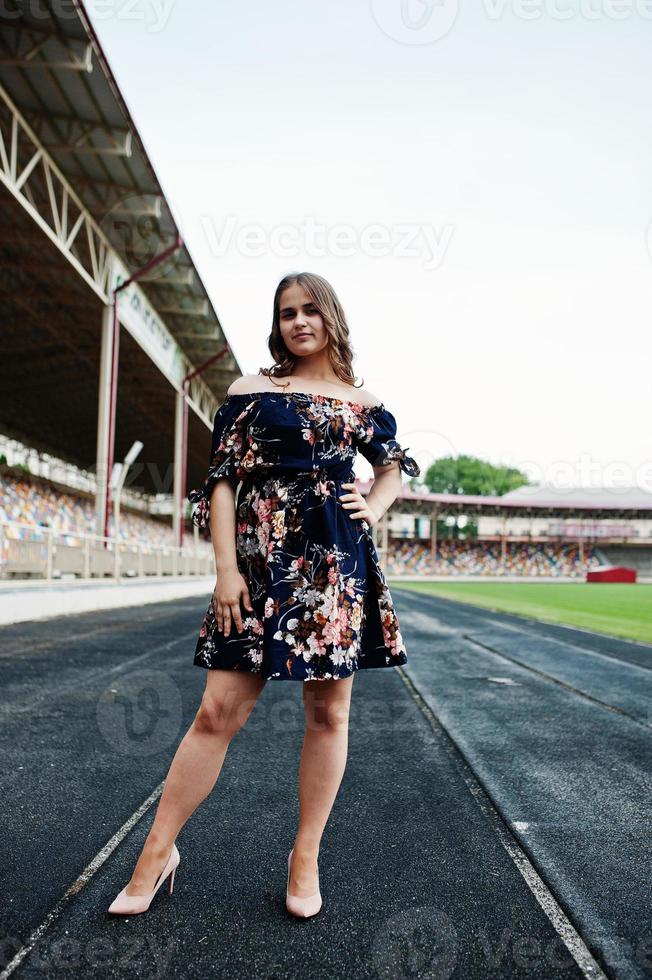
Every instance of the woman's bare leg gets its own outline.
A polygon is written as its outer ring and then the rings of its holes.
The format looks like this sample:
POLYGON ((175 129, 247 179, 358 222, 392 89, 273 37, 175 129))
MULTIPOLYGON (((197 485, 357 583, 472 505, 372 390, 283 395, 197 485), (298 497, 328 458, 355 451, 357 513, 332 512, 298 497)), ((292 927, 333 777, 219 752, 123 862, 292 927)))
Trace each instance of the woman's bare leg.
POLYGON ((208 669, 203 697, 193 722, 180 743, 170 766, 153 823, 127 888, 127 895, 143 895, 151 891, 170 854, 174 842, 180 830, 199 804, 209 795, 217 780, 231 739, 247 720, 266 681, 259 675, 242 671, 208 669))
POLYGON ((345 679, 302 682, 306 724, 299 769, 299 825, 295 841, 291 868, 290 893, 299 897, 306 897, 314 893, 318 886, 317 860, 321 838, 339 788, 345 770, 348 750, 348 727, 353 675, 345 679))

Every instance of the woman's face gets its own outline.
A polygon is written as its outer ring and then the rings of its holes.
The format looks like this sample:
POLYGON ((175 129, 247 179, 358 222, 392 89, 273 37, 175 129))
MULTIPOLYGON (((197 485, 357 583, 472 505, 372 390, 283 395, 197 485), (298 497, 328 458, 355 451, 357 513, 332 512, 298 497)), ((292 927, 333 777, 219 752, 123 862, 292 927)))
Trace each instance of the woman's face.
POLYGON ((303 286, 296 284, 287 288, 281 293, 279 307, 279 321, 282 338, 291 354, 298 357, 314 354, 327 346, 328 336, 322 317, 303 286))

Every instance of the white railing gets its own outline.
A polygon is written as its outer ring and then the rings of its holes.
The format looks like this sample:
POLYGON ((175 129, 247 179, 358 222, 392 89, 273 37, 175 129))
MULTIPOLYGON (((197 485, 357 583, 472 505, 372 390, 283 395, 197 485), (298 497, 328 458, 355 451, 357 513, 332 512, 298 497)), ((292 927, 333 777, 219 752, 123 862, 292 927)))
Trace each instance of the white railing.
POLYGON ((102 578, 116 579, 155 576, 215 575, 215 562, 212 550, 200 551, 194 548, 183 548, 124 541, 118 541, 98 535, 59 531, 37 525, 11 521, 0 521, 0 579, 35 578, 50 580, 73 576, 83 579, 102 578))

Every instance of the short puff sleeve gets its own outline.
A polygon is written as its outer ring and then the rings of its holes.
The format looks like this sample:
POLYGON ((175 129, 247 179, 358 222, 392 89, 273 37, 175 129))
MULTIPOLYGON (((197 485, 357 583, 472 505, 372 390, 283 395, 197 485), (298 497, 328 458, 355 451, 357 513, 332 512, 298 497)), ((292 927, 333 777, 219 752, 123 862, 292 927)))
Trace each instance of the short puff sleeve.
POLYGON ((240 395, 227 395, 226 399, 218 409, 214 418, 211 451, 208 471, 203 486, 190 492, 187 497, 188 501, 200 504, 192 513, 192 522, 199 528, 209 527, 210 501, 213 489, 218 480, 224 477, 239 479, 242 475, 241 462, 246 449, 246 422, 248 413, 245 408, 246 402, 240 395))
POLYGON ((362 455, 375 467, 381 467, 390 464, 395 461, 399 462, 400 469, 410 476, 416 477, 420 475, 420 468, 415 459, 407 454, 407 447, 403 448, 396 440, 397 425, 395 416, 382 404, 378 406, 372 406, 371 410, 362 417, 362 424, 357 435, 357 446, 362 455))

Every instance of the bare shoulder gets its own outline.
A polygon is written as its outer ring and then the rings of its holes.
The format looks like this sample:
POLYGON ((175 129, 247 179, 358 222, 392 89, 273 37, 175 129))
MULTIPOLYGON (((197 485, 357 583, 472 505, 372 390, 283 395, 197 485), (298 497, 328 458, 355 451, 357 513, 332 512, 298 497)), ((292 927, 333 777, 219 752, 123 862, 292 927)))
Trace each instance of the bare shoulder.
POLYGON ((351 400, 357 401, 368 407, 379 407, 383 404, 382 400, 373 393, 363 389, 353 389, 354 393, 351 400))
MULTIPOLYGON (((269 378, 259 374, 246 374, 233 381, 227 390, 227 395, 234 395, 251 394, 263 391, 302 391, 307 390, 300 380, 294 380, 284 379, 283 383, 270 383, 269 378)), ((382 403, 381 399, 376 396, 372 392, 352 386, 346 387, 330 385, 329 390, 321 391, 324 395, 362 404, 366 407, 379 407, 382 403)), ((315 390, 311 386, 310 391, 315 390)))
POLYGON ((236 379, 231 384, 227 390, 228 395, 248 394, 265 389, 264 379, 260 375, 254 374, 247 374, 236 379))

